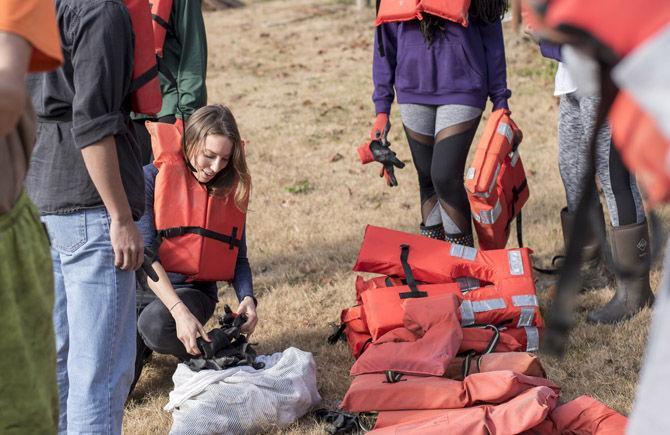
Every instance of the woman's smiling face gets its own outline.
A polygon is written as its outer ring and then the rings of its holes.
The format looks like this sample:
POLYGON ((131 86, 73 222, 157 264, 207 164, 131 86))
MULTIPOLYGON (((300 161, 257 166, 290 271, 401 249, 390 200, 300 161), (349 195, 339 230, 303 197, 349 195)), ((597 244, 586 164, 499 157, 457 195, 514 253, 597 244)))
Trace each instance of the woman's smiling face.
POLYGON ((196 169, 194 175, 200 183, 207 183, 213 179, 216 175, 228 165, 233 151, 233 142, 225 136, 221 135, 207 135, 204 139, 201 147, 190 160, 190 164, 196 169))

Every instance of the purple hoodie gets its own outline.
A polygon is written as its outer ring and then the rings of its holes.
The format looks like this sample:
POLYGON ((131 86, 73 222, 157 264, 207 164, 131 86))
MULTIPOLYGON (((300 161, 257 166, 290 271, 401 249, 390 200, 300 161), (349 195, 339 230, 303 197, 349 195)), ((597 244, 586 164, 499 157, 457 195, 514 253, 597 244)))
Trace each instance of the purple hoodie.
POLYGON ((389 113, 395 93, 400 104, 409 103, 432 105, 461 104, 484 109, 487 97, 491 98, 493 109, 508 108, 507 99, 512 95, 506 84, 506 64, 501 22, 490 24, 472 18, 467 28, 446 20, 444 33, 436 32, 433 44, 429 48, 419 28, 418 20, 383 24, 380 32, 375 32, 373 71, 374 92, 372 97, 377 113, 389 113), (380 33, 386 56, 380 56, 377 38, 380 33))

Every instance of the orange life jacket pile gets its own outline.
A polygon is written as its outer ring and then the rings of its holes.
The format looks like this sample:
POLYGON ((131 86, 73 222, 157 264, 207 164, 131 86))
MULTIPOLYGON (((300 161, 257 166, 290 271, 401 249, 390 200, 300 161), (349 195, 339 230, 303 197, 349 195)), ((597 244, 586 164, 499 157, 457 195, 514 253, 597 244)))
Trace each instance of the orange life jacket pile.
POLYGON ((624 433, 626 418, 589 397, 583 397, 559 406, 559 387, 547 379, 539 359, 529 352, 537 350, 544 323, 539 308, 532 274, 531 251, 526 248, 484 251, 420 236, 368 225, 354 270, 358 272, 375 273, 382 275, 367 280, 360 276, 356 278, 356 305, 341 312, 342 331, 356 360, 350 372, 354 378, 341 404, 346 412, 378 412, 373 434, 511 434, 515 433, 554 434, 569 432, 613 434, 624 433))

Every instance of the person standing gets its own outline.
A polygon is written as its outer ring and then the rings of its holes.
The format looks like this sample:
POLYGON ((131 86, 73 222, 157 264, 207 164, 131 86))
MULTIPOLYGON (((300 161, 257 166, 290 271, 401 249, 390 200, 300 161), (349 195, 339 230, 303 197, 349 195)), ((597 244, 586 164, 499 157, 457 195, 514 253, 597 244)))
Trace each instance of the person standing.
POLYGON ((56 335, 57 369, 60 408, 59 431, 70 433, 121 433, 123 408, 133 376, 135 325, 135 271, 143 262, 143 245, 136 223, 144 212, 144 187, 139 148, 131 132, 130 95, 134 49, 134 35, 128 10, 121 0, 58 0, 56 4, 57 16, 64 53, 64 65, 57 71, 31 76, 28 83, 38 119, 36 143, 27 180, 28 193, 38 206, 52 241, 51 253, 55 280, 54 326, 56 335))
MULTIPOLYGON (((207 67, 207 41, 200 0, 172 0, 171 12, 167 18, 154 17, 154 27, 161 26, 165 29, 165 39, 159 59, 159 75, 163 100, 162 108, 156 117, 160 122, 174 123, 178 119, 186 120, 193 112, 207 104, 207 95, 205 82, 207 67)), ((145 121, 155 119, 146 115, 134 114, 133 121, 136 137, 141 146, 142 164, 145 165, 151 162, 151 138, 145 126, 145 121)), ((165 0, 153 0, 159 3, 165 0)), ((160 4, 156 9, 161 10, 160 4)))
MULTIPOLYGON (((619 153, 612 143, 611 129, 607 123, 596 131, 597 111, 601 101, 599 95, 586 95, 578 89, 562 62, 565 52, 563 46, 545 41, 539 41, 542 55, 560 62, 557 70, 555 93, 560 99, 558 127, 559 168, 566 194, 567 207, 560 211, 566 248, 574 218, 582 193, 582 179, 588 168, 589 142, 594 132, 597 136, 594 153, 596 173, 606 201, 611 225, 610 237, 612 258, 619 268, 630 269, 628 274, 623 274, 616 270, 616 293, 606 305, 590 312, 587 317, 588 322, 611 324, 630 318, 642 308, 653 304, 654 296, 650 288, 649 233, 643 202, 634 176, 626 168, 619 153)), ((584 263, 582 270, 585 287, 602 287, 607 284, 606 273, 601 263, 600 240, 594 228, 589 228, 583 250, 584 263)), ((596 214, 602 220, 602 209, 599 203, 595 180, 586 187, 592 189, 596 214)))
MULTIPOLYGON (((373 71, 374 92, 372 97, 377 115, 371 139, 385 137, 389 114, 395 95, 398 101, 401 117, 418 177, 421 220, 420 231, 422 235, 468 246, 474 246, 469 202, 463 184, 463 175, 467 156, 488 97, 492 101, 493 110, 508 109, 508 100, 511 95, 506 82, 506 64, 501 19, 508 7, 505 0, 475 0, 471 2, 461 2, 470 23, 466 26, 442 17, 452 5, 445 4, 441 16, 422 12, 422 18, 399 22, 385 22, 379 25, 374 44, 373 71)), ((392 186, 398 184, 392 174, 393 166, 402 167, 394 153, 387 150, 381 153, 371 148, 372 159, 382 163, 388 184, 392 186)), ((382 18, 382 4, 378 21, 382 18)))
POLYGON ((63 62, 53 3, 33 0, 8 0, 0 3, 0 327, 2 331, 0 338, 0 428, 1 434, 55 433, 57 428, 58 396, 56 377, 54 333, 51 318, 53 306, 53 277, 49 255, 49 242, 35 207, 23 191, 24 178, 27 172, 35 136, 35 114, 26 92, 25 79, 27 71, 44 71, 56 68, 63 62))

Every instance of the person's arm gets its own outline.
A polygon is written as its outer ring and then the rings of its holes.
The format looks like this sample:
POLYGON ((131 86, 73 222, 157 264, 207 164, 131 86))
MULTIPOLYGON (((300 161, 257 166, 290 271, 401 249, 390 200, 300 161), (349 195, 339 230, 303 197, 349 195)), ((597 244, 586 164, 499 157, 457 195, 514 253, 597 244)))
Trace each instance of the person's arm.
POLYGON ((540 39, 539 44, 541 53, 543 57, 553 59, 560 62, 562 61, 561 56, 561 45, 559 44, 542 39, 540 39))
MULTIPOLYGON (((181 47, 180 59, 177 74, 178 106, 187 118, 197 109, 207 104, 207 95, 205 82, 207 65, 207 45, 205 28, 200 1, 190 0, 179 0, 174 2, 174 25, 175 33, 181 47)), ((182 118, 178 110, 175 117, 182 118)))
POLYGON ((75 144, 81 151, 83 159, 92 181, 111 217, 110 238, 115 255, 115 266, 125 270, 136 270, 143 262, 143 246, 138 230, 134 222, 121 178, 115 136, 127 130, 126 120, 121 108, 130 86, 133 61, 133 50, 132 27, 128 13, 122 3, 104 2, 90 9, 79 17, 79 21, 72 33, 72 59, 74 94, 72 105, 73 115, 72 132, 75 144))
POLYGON ((381 25, 381 30, 375 29, 373 49, 373 80, 374 88, 372 99, 375 105, 376 114, 383 113, 389 114, 395 95, 394 87, 395 81, 396 56, 397 50, 397 39, 398 23, 386 23, 381 25), (380 41, 383 48, 383 57, 380 51, 380 41))
POLYGON ((490 24, 478 21, 476 25, 478 26, 485 50, 487 73, 488 94, 493 104, 493 111, 501 108, 508 109, 508 100, 511 96, 511 91, 507 88, 506 75, 506 62, 502 26, 500 21, 490 24))
POLYGON ((26 93, 25 80, 32 50, 31 44, 23 38, 12 33, 0 31, 0 136, 5 136, 16 126, 23 111, 26 100, 26 93))
POLYGON ((235 270, 235 274, 233 284, 238 300, 240 303, 237 310, 238 314, 246 313, 248 320, 242 327, 242 331, 249 334, 253 333, 258 320, 256 309, 256 301, 253 294, 253 282, 251 270, 247 254, 246 235, 246 229, 243 233, 238 253, 235 270))

